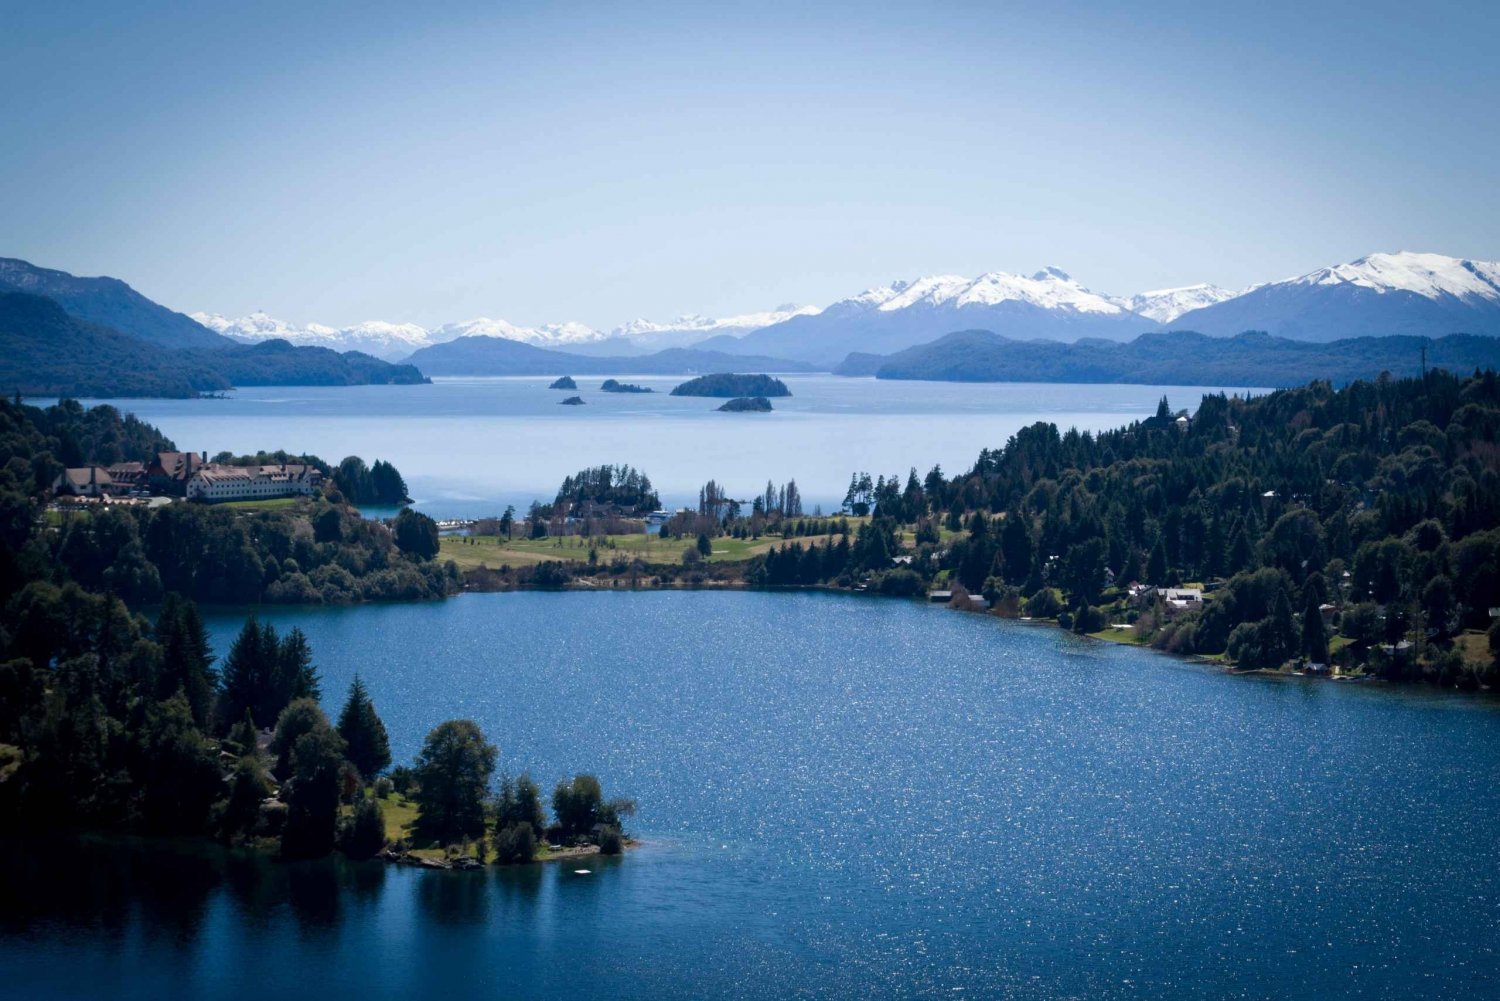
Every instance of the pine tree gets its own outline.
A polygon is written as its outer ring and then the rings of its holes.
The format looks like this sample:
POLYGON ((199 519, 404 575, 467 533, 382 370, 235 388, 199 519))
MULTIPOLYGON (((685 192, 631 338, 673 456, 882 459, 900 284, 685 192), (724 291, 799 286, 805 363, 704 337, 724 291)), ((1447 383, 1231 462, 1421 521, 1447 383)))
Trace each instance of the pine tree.
POLYGON ((1312 588, 1308 588, 1302 625, 1301 650, 1304 657, 1313 663, 1327 664, 1329 659, 1328 642, 1317 595, 1312 588))
POLYGON ((1163 540, 1158 538, 1150 553, 1146 572, 1149 583, 1159 587, 1165 585, 1168 571, 1166 551, 1163 540))
POLYGON ((263 629, 253 615, 248 619, 229 649, 222 674, 218 718, 221 727, 226 728, 249 712, 258 718, 273 721, 279 714, 280 706, 266 712, 266 694, 271 682, 271 671, 275 660, 276 640, 274 629, 269 624, 263 629))
POLYGON ((162 647, 162 660, 156 686, 156 698, 164 701, 180 689, 187 699, 195 724, 201 727, 206 725, 212 710, 216 679, 213 666, 215 660, 202 619, 195 603, 181 600, 175 593, 167 595, 156 626, 157 639, 162 647))
POLYGON ((277 646, 276 653, 275 696, 283 706, 296 699, 307 698, 317 700, 321 699, 320 680, 316 669, 312 662, 312 653, 305 634, 295 626, 277 646))
POLYGON ((348 745, 347 756, 364 778, 370 779, 390 765, 391 759, 387 732, 360 677, 356 674, 339 717, 337 729, 348 745))

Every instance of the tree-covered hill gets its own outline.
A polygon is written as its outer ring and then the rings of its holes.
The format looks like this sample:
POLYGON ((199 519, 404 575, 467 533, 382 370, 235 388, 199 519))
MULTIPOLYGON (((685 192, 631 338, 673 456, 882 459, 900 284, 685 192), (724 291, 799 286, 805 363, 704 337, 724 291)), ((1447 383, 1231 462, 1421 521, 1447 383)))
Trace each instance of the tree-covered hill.
POLYGON ((22 292, 46 297, 56 302, 69 314, 84 322, 107 327, 134 339, 167 348, 214 348, 227 346, 232 342, 184 315, 154 302, 121 280, 110 277, 80 277, 63 271, 38 267, 18 259, 0 258, 0 290, 22 292))
POLYGON ((36 396, 85 397, 184 397, 249 385, 346 385, 423 383, 424 376, 411 365, 393 365, 356 352, 340 353, 322 348, 293 346, 282 340, 243 345, 222 339, 224 347, 169 349, 72 316, 58 303, 46 297, 18 292, 0 292, 0 390, 36 396))
POLYGON ((1457 334, 1435 339, 1405 336, 1355 338, 1327 343, 1296 341, 1250 332, 1223 339, 1185 331, 1145 334, 1125 344, 1090 339, 1073 343, 1015 340, 984 330, 966 330, 890 355, 852 354, 835 372, 855 376, 875 374, 878 378, 972 382, 1010 381, 1027 382, 1123 383, 1281 387, 1299 385, 1321 378, 1337 384, 1377 377, 1382 371, 1405 377, 1420 374, 1425 346, 1427 367, 1463 372, 1500 366, 1500 338, 1457 334))
MULTIPOLYGON (((154 603, 170 592, 198 601, 245 604, 264 602, 332 603, 441 597, 457 587, 453 569, 432 561, 437 547, 424 530, 404 535, 361 517, 335 489, 288 508, 249 510, 178 502, 161 507, 119 506, 69 513, 52 522, 43 517, 43 501, 55 477, 66 466, 149 460, 154 452, 172 445, 152 427, 106 406, 86 409, 69 400, 44 410, 0 399, 0 610, 0 631, 29 628, 12 614, 32 603, 18 593, 75 584, 90 592, 110 594, 133 606, 154 603)), ((403 491, 400 474, 384 462, 367 471, 360 460, 350 458, 334 471, 334 482, 385 496, 403 491)), ((414 514, 419 530, 431 525, 430 519, 414 514)))

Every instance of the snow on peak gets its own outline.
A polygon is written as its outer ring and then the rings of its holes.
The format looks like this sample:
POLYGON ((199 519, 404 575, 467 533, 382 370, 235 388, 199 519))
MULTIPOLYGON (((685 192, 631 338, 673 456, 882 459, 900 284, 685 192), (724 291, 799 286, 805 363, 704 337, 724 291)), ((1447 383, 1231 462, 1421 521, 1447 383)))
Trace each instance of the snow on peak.
POLYGON ((433 343, 440 343, 463 337, 497 337, 543 347, 587 343, 604 339, 607 335, 584 324, 575 322, 545 325, 538 327, 520 327, 502 319, 481 317, 458 323, 450 323, 436 329, 430 335, 433 343))
POLYGON ((1283 283, 1301 285, 1351 285, 1383 293, 1398 291, 1411 292, 1430 299, 1449 297, 1500 301, 1500 262, 1475 261, 1436 254, 1402 251, 1394 253, 1375 253, 1352 262, 1317 270, 1283 283))
POLYGON ((1181 287, 1146 291, 1119 302, 1131 311, 1161 323, 1169 323, 1187 312, 1233 298, 1239 293, 1206 283, 1181 287))
POLYGON ((341 351, 356 350, 387 358, 403 357, 430 343, 427 330, 417 325, 370 321, 343 328, 336 328, 316 323, 298 325, 273 317, 261 310, 238 318, 230 318, 221 314, 201 312, 190 314, 192 319, 215 332, 243 342, 251 343, 273 339, 282 339, 299 346, 317 346, 341 351))
POLYGON ((1109 298, 1087 289, 1061 269, 1048 267, 1030 277, 1001 272, 990 272, 974 278, 946 275, 925 277, 908 282, 897 282, 886 288, 870 290, 842 303, 871 307, 887 313, 916 306, 941 306, 961 308, 968 306, 992 306, 1007 302, 1018 302, 1046 309, 1090 314, 1111 315, 1123 314, 1126 310, 1109 298))

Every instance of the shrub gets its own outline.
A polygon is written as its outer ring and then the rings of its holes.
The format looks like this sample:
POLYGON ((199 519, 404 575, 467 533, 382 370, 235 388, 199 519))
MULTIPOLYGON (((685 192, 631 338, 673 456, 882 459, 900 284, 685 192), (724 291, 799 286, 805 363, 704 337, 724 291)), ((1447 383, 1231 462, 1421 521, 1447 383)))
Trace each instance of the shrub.
POLYGON ((370 797, 360 799, 356 806, 352 817, 346 825, 343 834, 342 847, 345 854, 354 859, 369 859, 385 846, 385 824, 382 809, 378 800, 370 797))
POLYGON ((601 855, 618 855, 622 853, 624 844, 622 833, 618 827, 608 826, 601 829, 598 841, 601 855))
POLYGON ((525 864, 534 860, 537 842, 531 823, 519 822, 510 825, 497 834, 495 840, 495 862, 502 865, 525 864))

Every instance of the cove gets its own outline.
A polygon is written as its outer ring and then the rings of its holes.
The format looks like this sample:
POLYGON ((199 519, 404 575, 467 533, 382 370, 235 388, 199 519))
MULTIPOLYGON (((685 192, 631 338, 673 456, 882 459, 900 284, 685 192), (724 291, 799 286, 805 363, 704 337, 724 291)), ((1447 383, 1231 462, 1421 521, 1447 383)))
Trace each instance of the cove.
MULTIPOLYGON (((18 845, 0 910, 0 997, 393 997, 478 995, 549 998, 766 997, 1482 997, 1500 974, 1499 713, 1493 700, 1430 691, 1238 676, 1144 651, 912 602, 825 593, 665 592, 471 595, 430 604, 260 610, 275 625, 307 632, 332 705, 358 670, 383 714, 397 761, 409 761, 429 727, 449 717, 474 717, 501 749, 501 769, 528 769, 545 786, 584 767, 641 806, 631 826, 646 846, 583 877, 560 865, 480 874, 425 872, 333 861, 293 866, 164 843, 18 845)), ((246 610, 211 614, 216 650, 224 653, 246 610)))

